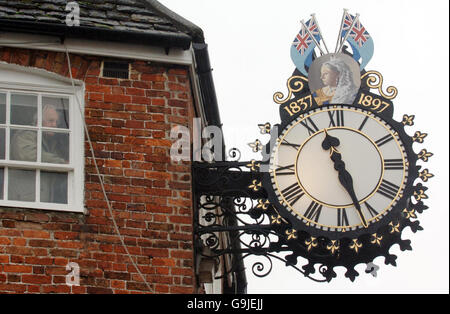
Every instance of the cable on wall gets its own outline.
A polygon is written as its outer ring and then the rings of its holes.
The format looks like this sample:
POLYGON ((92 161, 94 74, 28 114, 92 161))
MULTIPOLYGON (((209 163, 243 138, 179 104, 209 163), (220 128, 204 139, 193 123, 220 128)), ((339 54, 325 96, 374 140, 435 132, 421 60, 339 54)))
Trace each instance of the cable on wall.
POLYGON ((154 293, 154 291, 141 272, 139 267, 132 257, 127 247, 121 234, 113 214, 112 208, 104 186, 104 182, 99 170, 94 151, 92 143, 84 117, 84 112, 83 114, 81 103, 76 92, 76 90, 73 77, 72 78, 71 64, 68 49, 66 45, 64 44, 70 77, 75 96, 82 119, 83 120, 84 130, 86 134, 97 175, 99 180, 104 197, 107 204, 108 210, 112 219, 115 230, 120 239, 121 243, 125 250, 129 258, 143 280, 150 291, 154 293))

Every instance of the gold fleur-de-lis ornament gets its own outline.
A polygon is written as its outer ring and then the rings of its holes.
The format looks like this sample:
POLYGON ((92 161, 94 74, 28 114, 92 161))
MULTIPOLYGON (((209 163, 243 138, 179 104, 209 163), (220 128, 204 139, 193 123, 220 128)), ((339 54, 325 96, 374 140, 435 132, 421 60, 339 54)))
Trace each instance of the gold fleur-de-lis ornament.
POLYGON ((260 190, 262 186, 262 182, 259 181, 255 179, 256 180, 253 180, 251 185, 248 186, 250 189, 256 192, 260 190))
POLYGON ((296 235, 297 231, 294 229, 289 229, 291 230, 286 230, 285 232, 287 236, 287 240, 296 239, 297 239, 297 233, 296 235))
POLYGON ((270 203, 268 200, 259 199, 256 208, 261 208, 263 210, 267 210, 268 207, 270 203))
POLYGON ((249 164, 246 164, 246 167, 250 169, 251 171, 255 171, 260 168, 261 162, 257 162, 256 160, 252 159, 249 164))
POLYGON ((354 252, 358 253, 360 248, 362 248, 363 245, 362 244, 358 239, 352 239, 352 242, 349 247, 350 249, 356 251, 354 252))
POLYGON ((423 182, 427 182, 429 178, 431 178, 435 176, 431 173, 430 173, 428 169, 425 169, 419 173, 419 177, 421 178, 423 182))
POLYGON ((389 225, 391 228, 390 232, 391 234, 395 233, 399 233, 400 232, 399 227, 400 227, 400 223, 398 222, 394 224, 395 223, 391 221, 389 224, 389 225))
POLYGON ((419 152, 418 157, 418 158, 425 162, 427 162, 430 157, 433 156, 433 153, 427 151, 426 149, 423 149, 419 152))
POLYGON ((420 131, 416 131, 413 137, 413 141, 415 142, 422 143, 424 142, 424 138, 429 134, 425 133, 421 133, 420 131))
POLYGON ((267 122, 263 124, 258 124, 258 126, 260 130, 260 134, 269 134, 271 129, 271 124, 268 122, 267 122))
POLYGON ((410 126, 411 126, 415 123, 413 121, 415 117, 415 115, 409 115, 405 114, 404 113, 403 118, 402 124, 410 126))
POLYGON ((307 249, 309 252, 312 248, 317 247, 318 243, 317 239, 315 237, 311 237, 307 240, 305 240, 305 243, 307 247, 307 249))
POLYGON ((381 246, 381 242, 383 238, 383 236, 378 236, 377 233, 373 233, 371 236, 371 243, 373 244, 377 244, 375 245, 381 246))
POLYGON ((425 194, 424 189, 419 189, 418 191, 414 191, 414 194, 413 195, 417 201, 419 201, 423 199, 428 199, 428 196, 425 194))
POLYGON ((331 240, 331 243, 326 246, 327 250, 328 250, 333 254, 337 251, 339 250, 340 246, 339 241, 337 240, 331 240))
POLYGON ((260 140, 258 139, 257 138, 254 142, 250 143, 247 144, 252 148, 252 151, 256 153, 256 152, 261 151, 263 146, 260 140))

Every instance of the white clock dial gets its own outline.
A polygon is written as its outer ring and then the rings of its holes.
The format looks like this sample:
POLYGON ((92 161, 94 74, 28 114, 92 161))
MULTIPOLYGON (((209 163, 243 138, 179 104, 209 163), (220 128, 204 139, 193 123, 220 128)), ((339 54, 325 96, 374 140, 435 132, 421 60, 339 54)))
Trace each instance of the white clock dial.
POLYGON ((343 105, 317 109, 304 116, 300 116, 286 127, 280 136, 272 154, 270 167, 272 183, 279 201, 285 207, 298 219, 308 225, 331 231, 347 231, 364 227, 356 206, 361 207, 361 213, 369 224, 377 221, 393 207, 401 196, 407 176, 407 159, 403 145, 394 130, 385 122, 367 111, 343 105), (331 151, 322 147, 326 134, 338 139, 340 144, 335 147, 345 164, 345 168, 351 176, 357 203, 356 205, 346 188, 341 183, 334 163, 331 159, 331 151))

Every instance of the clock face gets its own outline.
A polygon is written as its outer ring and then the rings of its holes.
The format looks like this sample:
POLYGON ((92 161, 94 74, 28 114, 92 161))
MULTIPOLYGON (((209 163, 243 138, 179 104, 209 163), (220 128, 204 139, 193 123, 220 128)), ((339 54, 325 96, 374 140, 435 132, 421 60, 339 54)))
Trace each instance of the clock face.
POLYGON ((283 129, 271 154, 270 167, 270 175, 272 186, 279 204, 293 215, 298 223, 313 229, 331 232, 343 236, 352 231, 363 230, 381 221, 394 207, 403 195, 408 175, 408 161, 404 146, 396 131, 382 119, 368 111, 345 105, 336 105, 328 107, 321 107, 298 117, 283 129), (333 147, 322 147, 327 135, 338 140, 333 147), (350 178, 343 180, 343 170, 337 166, 336 155, 350 178))

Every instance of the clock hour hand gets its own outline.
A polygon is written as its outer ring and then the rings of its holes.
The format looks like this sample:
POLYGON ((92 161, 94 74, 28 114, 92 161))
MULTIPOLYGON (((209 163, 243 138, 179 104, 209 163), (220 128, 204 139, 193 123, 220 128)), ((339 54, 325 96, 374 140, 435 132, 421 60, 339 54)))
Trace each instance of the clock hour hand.
POLYGON ((338 170, 338 178, 340 182, 345 189, 348 193, 351 198, 354 205, 359 215, 362 222, 363 226, 367 228, 368 226, 367 222, 363 214, 358 200, 354 191, 352 175, 345 169, 345 164, 342 160, 342 156, 336 148, 340 143, 339 139, 335 137, 329 135, 325 129, 325 138, 321 145, 324 150, 330 150, 330 158, 334 163, 334 167, 337 172, 338 170))

